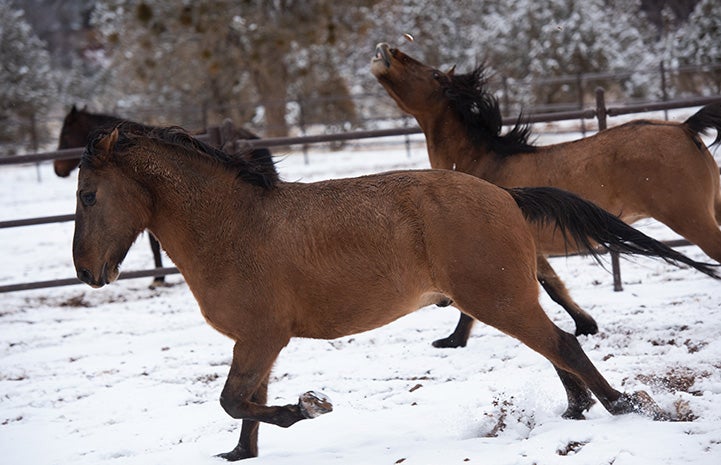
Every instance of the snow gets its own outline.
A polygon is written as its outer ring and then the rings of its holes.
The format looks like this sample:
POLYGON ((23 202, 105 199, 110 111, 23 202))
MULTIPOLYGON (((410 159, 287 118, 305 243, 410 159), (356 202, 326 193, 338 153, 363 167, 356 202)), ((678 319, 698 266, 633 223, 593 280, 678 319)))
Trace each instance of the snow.
MULTIPOLYGON (((686 421, 656 422, 635 414, 613 417, 596 404, 581 422, 559 418, 565 407, 565 393, 551 365, 539 355, 491 327, 477 324, 466 349, 432 349, 430 342, 449 333, 459 316, 453 308, 428 307, 377 330, 329 341, 293 340, 277 359, 268 399, 273 404, 295 403, 299 394, 313 389, 331 397, 335 411, 286 429, 262 424, 260 431, 260 457, 245 463, 282 465, 287 464, 595 464, 721 464, 721 284, 702 274, 649 259, 621 260, 625 291, 613 292, 611 274, 588 257, 551 258, 575 299, 599 321, 600 334, 578 338, 590 358, 613 386, 624 391, 647 390, 663 409, 686 421)), ((218 402, 231 359, 232 342, 207 326, 180 275, 168 276, 171 286, 149 290, 150 278, 122 280, 99 290, 76 286, 0 294, 0 446, 3 464, 146 465, 165 463, 221 464, 213 455, 233 449, 241 424, 225 414, 218 402)), ((0 285, 74 276, 71 253, 72 223, 0 230, 0 285)), ((283 179, 308 181, 396 169, 428 167, 424 147, 416 143, 409 158, 401 145, 340 152, 311 151, 307 166, 300 154, 288 153, 278 158, 283 179)), ((0 169, 1 220, 68 213, 74 210, 75 176, 59 180, 48 164, 0 169)), ((124 265, 125 270, 149 268, 153 262, 145 237, 133 246, 124 265)), ((543 293, 541 303, 560 327, 573 332, 571 319, 543 293)), ((647 220, 640 226, 655 237, 668 239, 676 236, 663 226, 647 220)), ((680 249, 697 260, 709 260, 696 246, 680 249)))

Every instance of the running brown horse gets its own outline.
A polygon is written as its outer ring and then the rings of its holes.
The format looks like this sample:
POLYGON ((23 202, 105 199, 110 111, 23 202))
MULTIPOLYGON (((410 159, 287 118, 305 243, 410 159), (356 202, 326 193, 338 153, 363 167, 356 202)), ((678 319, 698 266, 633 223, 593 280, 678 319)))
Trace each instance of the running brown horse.
POLYGON ((553 324, 539 305, 535 245, 530 225, 550 221, 582 247, 593 249, 591 241, 626 252, 648 254, 690 265, 719 278, 712 266, 694 261, 633 229, 610 214, 572 194, 553 188, 504 189, 470 175, 442 170, 408 171, 310 183, 283 182, 268 166, 212 148, 176 128, 157 129, 125 123, 108 133, 99 133, 86 148, 79 171, 73 257, 79 279, 99 289, 118 278, 118 268, 138 233, 149 228, 181 271, 208 324, 235 341, 232 364, 219 402, 229 415, 243 421, 238 445, 222 457, 232 460, 256 456, 259 421, 285 427, 332 410, 330 402, 320 394, 307 392, 295 404, 266 406, 269 373, 279 352, 294 337, 330 339, 376 328, 424 306, 449 298, 464 312, 516 338, 547 358, 554 366, 568 394, 568 407, 563 416, 580 419, 593 402, 592 393, 611 414, 639 412, 661 420, 666 416, 644 391, 626 394, 611 387, 586 356, 576 338, 553 324))
MULTIPOLYGON (((482 65, 467 74, 455 74, 454 69, 444 72, 426 65, 382 42, 377 47, 371 62, 371 72, 402 110, 414 116, 425 135, 431 167, 464 172, 506 187, 533 186, 552 186, 573 192, 616 215, 628 223, 651 217, 663 223, 699 247, 714 260, 721 262, 721 191, 719 187, 719 168, 698 134, 712 127, 721 132, 721 102, 707 105, 683 123, 643 120, 636 120, 576 141, 546 146, 529 144, 530 126, 520 118, 510 131, 501 136, 502 120, 497 99, 486 89, 486 79, 482 65)), ((551 298, 565 309, 575 321, 577 334, 595 334, 598 329, 597 323, 570 296, 564 284, 549 264, 546 255, 568 252, 567 246, 545 231, 539 239, 538 279, 551 298)), ((452 335, 434 342, 435 347, 464 347, 474 321, 463 314, 452 335)), ((720 133, 714 143, 721 140, 720 133)))
MULTIPOLYGON (((58 150, 80 147, 84 147, 88 142, 88 138, 94 131, 104 128, 113 128, 125 119, 113 115, 89 112, 86 108, 78 109, 74 105, 65 117, 59 138, 58 150)), ((235 139, 258 139, 257 135, 243 128, 235 127, 230 120, 226 120, 220 127, 222 141, 227 141, 222 149, 231 155, 237 153, 253 157, 261 162, 272 163, 272 154, 267 148, 256 148, 250 151, 239 151, 235 144, 235 139)), ((67 177, 80 164, 80 158, 72 158, 68 159, 55 159, 53 165, 56 175, 60 177, 67 177)), ((160 245, 153 235, 149 233, 148 237, 156 268, 163 268, 160 245)), ((162 286, 165 282, 165 277, 162 275, 154 277, 150 287, 162 286)))

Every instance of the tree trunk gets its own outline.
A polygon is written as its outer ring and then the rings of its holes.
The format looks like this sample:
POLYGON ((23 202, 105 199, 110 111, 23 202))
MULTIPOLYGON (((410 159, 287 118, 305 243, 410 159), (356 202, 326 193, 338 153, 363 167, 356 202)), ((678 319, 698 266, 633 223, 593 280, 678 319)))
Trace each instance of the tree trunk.
POLYGON ((264 105, 265 113, 265 137, 286 137, 288 134, 288 125, 285 118, 286 114, 287 90, 288 84, 287 71, 281 57, 276 57, 262 61, 254 71, 253 76, 256 88, 260 95, 260 104, 264 105))

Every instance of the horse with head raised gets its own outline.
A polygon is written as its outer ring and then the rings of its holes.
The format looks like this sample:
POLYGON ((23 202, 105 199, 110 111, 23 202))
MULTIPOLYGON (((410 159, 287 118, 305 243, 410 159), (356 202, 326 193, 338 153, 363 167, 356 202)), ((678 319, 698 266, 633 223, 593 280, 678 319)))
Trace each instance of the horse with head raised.
MULTIPOLYGON (((59 138, 58 150, 79 147, 83 147, 88 143, 88 139, 93 132, 105 128, 111 129, 126 120, 117 116, 90 112, 85 109, 78 109, 74 105, 65 117, 59 138)), ((243 128, 234 126, 230 120, 226 120, 220 127, 222 141, 227 141, 221 149, 230 154, 254 158, 263 163, 273 164, 271 152, 266 148, 255 148, 249 151, 240 150, 237 140, 260 139, 257 135, 243 128)), ((61 177, 67 177, 80 164, 80 158, 72 158, 68 159, 55 159, 53 163, 55 174, 61 177)), ((149 233, 148 237, 156 268, 163 268, 160 245, 153 235, 149 233)), ((151 287, 162 286, 165 282, 165 277, 162 275, 154 277, 151 287)))
MULTIPOLYGON (((502 135, 502 119, 497 99, 487 90, 483 67, 478 67, 467 74, 444 72, 425 64, 382 42, 377 47, 371 62, 371 72, 401 109, 415 117, 425 135, 431 167, 464 172, 506 187, 531 186, 552 186, 573 192, 616 215, 628 223, 651 217, 663 223, 699 247, 714 260, 721 262, 721 195, 718 166, 698 134, 711 127, 721 131, 721 103, 709 104, 682 123, 645 120, 636 120, 576 141, 545 146, 536 146, 529 142, 530 128, 520 117, 514 127, 502 135)), ((568 252, 567 246, 549 231, 542 231, 538 237, 538 280, 553 300, 563 306, 576 322, 576 334, 594 334, 598 328, 594 319, 574 302, 565 286, 547 261, 546 255, 568 252)), ((463 314, 457 327, 449 337, 434 342, 435 347, 452 347, 465 346, 473 321, 463 314)), ((714 143, 721 141, 720 132, 714 143)))
POLYGON ((235 341, 232 364, 219 402, 228 414, 243 421, 238 446, 222 456, 232 461, 257 455, 258 421, 285 427, 332 410, 329 400, 310 391, 293 404, 266 406, 269 373, 280 350, 294 337, 329 339, 376 328, 424 306, 450 298, 462 311, 516 338, 547 358, 555 367, 569 398, 564 417, 579 418, 593 404, 592 392, 612 415, 637 411, 660 419, 665 416, 645 392, 625 394, 611 387, 586 356, 576 338, 555 326, 539 305, 536 275, 536 252, 531 225, 548 220, 583 247, 592 249, 591 241, 626 252, 657 255, 673 262, 681 261, 716 276, 715 271, 647 237, 591 203, 558 189, 504 189, 472 176, 441 170, 398 172, 306 184, 282 181, 266 162, 231 156, 200 142, 177 128, 159 129, 125 123, 111 131, 98 134, 88 146, 80 164, 73 252, 78 278, 97 289, 115 280, 126 252, 139 233, 149 228, 181 271, 208 324, 235 341))

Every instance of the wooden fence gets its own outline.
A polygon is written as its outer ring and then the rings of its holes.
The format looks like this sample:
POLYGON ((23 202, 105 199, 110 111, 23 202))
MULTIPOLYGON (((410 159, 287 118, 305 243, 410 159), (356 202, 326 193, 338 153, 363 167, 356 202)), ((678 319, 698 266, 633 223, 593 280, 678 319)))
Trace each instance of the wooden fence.
MULTIPOLYGON (((606 107, 603 88, 596 91, 596 106, 585 110, 569 111, 527 115, 530 123, 596 119, 600 130, 606 129, 608 117, 647 112, 693 107, 714 103, 721 103, 721 95, 615 107, 606 107)), ((235 142, 249 148, 262 147, 268 148, 282 146, 306 146, 311 144, 397 136, 406 136, 423 133, 417 126, 394 129, 359 131, 342 133, 292 137, 240 140, 235 142)), ((0 165, 37 163, 57 159, 79 158, 84 148, 72 148, 63 150, 0 158, 0 165)), ((22 283, 0 286, 0 293, 81 284, 77 277, 53 280, 22 283)), ((18 227, 59 222, 74 221, 73 213, 52 216, 0 221, 0 228, 18 227)), ((134 271, 124 271, 119 279, 130 279, 179 273, 176 267, 134 271)), ((194 136, 203 141, 218 146, 228 141, 222 140, 220 127, 209 127, 206 133, 194 136)), ((614 280, 614 290, 618 291, 622 290, 622 284, 618 256, 612 253, 612 264, 614 280)), ((672 246, 689 245, 684 239, 666 242, 672 246)), ((504 118, 504 125, 511 125, 516 122, 516 118, 504 118)))

